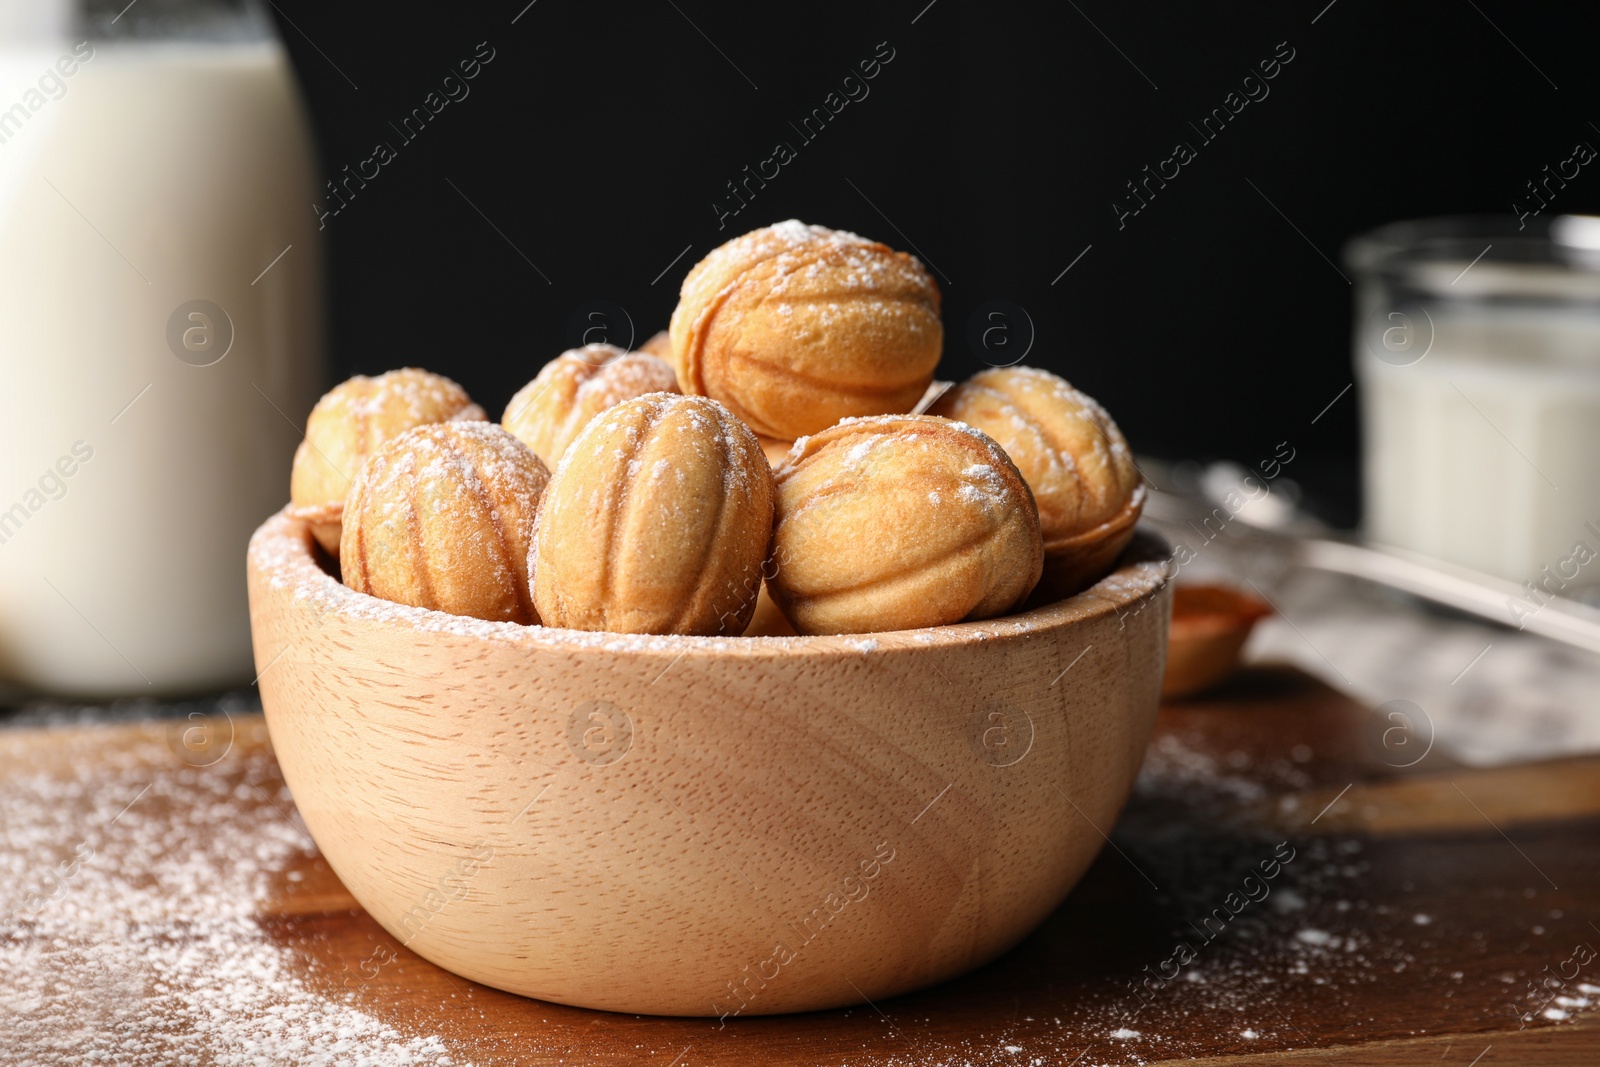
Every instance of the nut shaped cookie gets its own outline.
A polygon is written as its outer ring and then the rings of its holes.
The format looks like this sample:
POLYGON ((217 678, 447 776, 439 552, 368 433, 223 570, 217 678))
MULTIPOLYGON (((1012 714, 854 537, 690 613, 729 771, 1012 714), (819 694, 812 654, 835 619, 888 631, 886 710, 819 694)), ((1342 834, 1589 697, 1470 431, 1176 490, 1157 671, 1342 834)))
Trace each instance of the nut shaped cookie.
POLYGON ((932 416, 882 416, 845 421, 799 442, 776 474, 777 500, 770 592, 785 616, 801 634, 855 633, 928 627, 996 616, 1018 605, 1033 588, 1041 573, 1042 545, 1037 511, 1026 483, 999 445, 981 432, 963 424, 932 416))
POLYGON ((638 352, 656 356, 664 360, 671 361, 671 346, 670 335, 667 331, 663 330, 655 333, 637 348, 638 352))
POLYGON ((500 423, 553 468, 571 442, 595 415, 619 403, 650 392, 677 392, 676 378, 669 364, 653 355, 626 352, 613 346, 597 344, 567 351, 541 368, 536 377, 511 397, 500 423))
POLYGON ((719 403, 709 398, 660 393, 625 401, 593 419, 564 454, 539 510, 533 567, 534 599, 544 624, 585 630, 648 634, 741 635, 750 621, 762 583, 772 528, 773 504, 772 474, 754 434, 719 403))
POLYGON ((307 420, 305 436, 294 454, 291 478, 291 515, 307 522, 320 545, 333 556, 340 553, 340 521, 351 482, 367 457, 389 441, 413 427, 455 419, 480 421, 487 416, 455 381, 411 367, 371 377, 355 376, 333 388, 318 401, 307 420))
POLYGON ((1038 508, 1046 558, 1044 591, 1061 597, 1078 591, 1107 572, 1131 537, 1146 494, 1125 438, 1104 408, 1058 376, 1038 368, 1018 367, 985 370, 943 394, 929 412, 965 422, 989 434, 1003 447, 1032 489, 1038 508))
POLYGON ((550 476, 543 462, 511 434, 489 422, 452 422, 419 426, 388 442, 367 460, 353 482, 346 507, 340 553, 343 581, 349 587, 390 601, 488 620, 531 624, 538 621, 529 592, 527 566, 538 505, 550 476))
POLYGON ((792 441, 757 436, 758 440, 771 466, 775 469, 783 463, 793 445, 792 441))
POLYGON ((917 258, 853 234, 791 220, 740 236, 716 249, 688 272, 670 326, 673 360, 681 391, 717 398, 761 436, 789 440, 822 430, 845 417, 911 411, 930 382, 943 347, 939 289, 917 258))

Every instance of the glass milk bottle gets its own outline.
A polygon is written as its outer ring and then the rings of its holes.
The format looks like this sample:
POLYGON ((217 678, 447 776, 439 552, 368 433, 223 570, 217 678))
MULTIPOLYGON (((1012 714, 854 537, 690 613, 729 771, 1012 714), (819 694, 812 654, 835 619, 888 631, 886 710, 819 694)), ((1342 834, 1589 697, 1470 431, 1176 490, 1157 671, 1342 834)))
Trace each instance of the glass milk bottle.
POLYGON ((1600 308, 1600 219, 1579 216, 1487 217, 1420 220, 1387 226, 1352 242, 1347 259, 1356 272, 1355 367, 1363 402, 1365 510, 1368 533, 1375 539, 1522 583, 1525 595, 1507 604, 1506 623, 1515 625, 1554 596, 1588 599, 1600 592, 1600 308))
POLYGON ((250 683, 252 675, 243 557, 250 532, 287 499, 287 474, 298 431, 322 383, 322 253, 314 215, 316 168, 304 107, 272 23, 254 3, 237 0, 149 0, 70 4, 0 0, 0 682, 11 688, 93 697, 172 694, 250 683))

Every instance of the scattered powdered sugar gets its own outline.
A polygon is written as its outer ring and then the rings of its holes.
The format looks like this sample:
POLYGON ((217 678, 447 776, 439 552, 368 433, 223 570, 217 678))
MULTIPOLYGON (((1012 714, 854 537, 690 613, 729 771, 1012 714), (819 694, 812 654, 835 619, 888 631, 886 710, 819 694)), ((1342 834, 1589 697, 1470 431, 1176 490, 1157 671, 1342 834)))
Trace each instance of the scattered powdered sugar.
MULTIPOLYGON (((963 481, 956 492, 964 502, 996 507, 1010 507, 1015 501, 1013 485, 1002 476, 999 465, 1010 466, 1010 462, 998 444, 990 437, 966 423, 930 415, 899 415, 891 414, 844 418, 823 434, 828 435, 828 441, 860 435, 846 450, 843 460, 844 469, 852 471, 859 469, 882 449, 896 444, 924 440, 927 436, 918 429, 954 429, 980 442, 989 457, 989 462, 970 463, 960 470, 959 476, 963 481)), ((796 440, 792 456, 805 453, 811 438, 796 440)), ((930 493, 930 503, 938 505, 942 500, 930 493)), ((931 439, 940 440, 936 432, 931 439)))
POLYGON ((662 477, 673 464, 690 460, 721 465, 725 491, 746 490, 753 469, 765 474, 769 468, 756 435, 717 401, 707 397, 667 392, 651 392, 623 401, 590 420, 563 454, 554 476, 561 481, 574 462, 581 462, 592 442, 620 432, 623 441, 614 451, 615 460, 625 463, 626 474, 631 480, 643 469, 637 454, 646 450, 653 435, 670 433, 679 456, 662 458, 649 470, 652 477, 662 477))
POLYGON ((1305 909, 1307 905, 1306 899, 1292 888, 1284 888, 1269 898, 1269 905, 1275 911, 1282 914, 1305 909))
MULTIPOLYGON (((792 288, 810 295, 836 281, 850 294, 933 289, 933 281, 917 257, 896 251, 880 243, 850 232, 812 225, 791 219, 738 236, 715 249, 688 272, 681 288, 681 307, 709 299, 735 285, 750 272, 760 267, 766 273, 765 298, 783 315, 793 315, 786 308, 784 297, 792 288)), ((881 310, 896 315, 905 313, 890 301, 881 310)), ((824 320, 841 312, 836 304, 822 313, 824 320)))
POLYGON ((1083 498, 1071 507, 1100 515, 1121 505, 1140 477, 1124 437, 1105 407, 1055 374, 1040 368, 1018 366, 984 370, 958 388, 970 399, 980 392, 987 394, 987 401, 967 410, 984 412, 985 420, 999 418, 998 412, 1009 411, 1005 428, 1013 438, 1049 442, 1049 447, 1033 449, 1035 454, 1047 454, 1051 477, 1034 476, 1035 489, 1064 481, 1077 484, 1071 496, 1083 498))
POLYGON ((855 466, 865 461, 872 452, 883 444, 887 439, 886 435, 880 434, 872 434, 865 437, 849 449, 846 454, 845 461, 847 465, 855 466))
POLYGON ((472 405, 464 390, 451 379, 416 368, 400 368, 372 377, 356 375, 327 394, 317 407, 346 406, 353 415, 364 419, 396 414, 409 422, 429 422, 458 413, 482 416, 481 410, 472 405))
POLYGON ((962 470, 961 475, 966 480, 959 491, 963 499, 970 503, 995 509, 1001 509, 1016 506, 1017 496, 1013 483, 1007 481, 992 464, 972 464, 962 470))
POLYGON ((867 239, 849 231, 841 230, 831 230, 821 226, 805 224, 794 217, 771 225, 764 231, 754 231, 754 234, 765 234, 778 241, 794 246, 807 244, 817 240, 831 239, 839 242, 870 243, 867 239))
MULTIPOLYGON (((941 419, 950 427, 977 439, 996 451, 1000 451, 998 446, 991 437, 979 429, 964 421, 952 419, 941 419)), ((928 416, 934 418, 943 418, 936 416, 928 416)))
POLYGON ((1162 788, 1199 789, 1220 795, 1237 802, 1259 801, 1267 795, 1266 787, 1252 778, 1228 773, 1214 756, 1189 745, 1174 733, 1162 733, 1153 740, 1140 773, 1140 783, 1147 788, 1162 788))
POLYGON ((32 1067, 83 1063, 151 1067, 173 1064, 260 1065, 466 1066, 435 1036, 408 1035, 352 1005, 354 994, 318 992, 304 980, 305 964, 286 944, 275 943, 259 920, 276 884, 295 881, 293 867, 316 853, 302 829, 280 814, 293 809, 269 753, 260 748, 230 754, 228 767, 188 768, 173 758, 156 729, 113 759, 98 758, 94 777, 59 768, 11 775, 0 788, 7 846, 0 854, 0 1016, 6 1063, 32 1067))

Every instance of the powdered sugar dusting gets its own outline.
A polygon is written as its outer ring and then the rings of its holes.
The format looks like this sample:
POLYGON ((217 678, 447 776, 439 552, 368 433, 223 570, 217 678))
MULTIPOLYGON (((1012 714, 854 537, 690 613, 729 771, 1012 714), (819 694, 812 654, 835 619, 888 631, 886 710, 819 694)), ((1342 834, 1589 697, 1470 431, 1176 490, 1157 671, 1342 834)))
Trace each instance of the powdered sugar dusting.
POLYGON ((305 508, 339 508, 365 459, 393 437, 414 426, 450 420, 480 420, 486 417, 482 408, 472 402, 463 389, 450 379, 415 368, 404 368, 373 377, 357 375, 341 383, 320 398, 307 418, 305 436, 296 453, 291 484, 296 503, 305 508))
POLYGON ((347 580, 354 586, 398 600, 437 605, 490 618, 531 619, 532 613, 520 591, 526 584, 527 548, 538 503, 549 477, 541 460, 508 431, 485 421, 458 421, 419 426, 394 439, 368 460, 352 485, 345 516, 347 580), (469 596, 460 595, 460 587, 436 580, 441 576, 471 576, 474 586, 469 596), (453 601, 438 594, 440 589, 452 589, 453 601), (360 548, 350 554, 352 537, 360 548), (373 567, 371 559, 388 561, 373 567))
POLYGON ((403 424, 414 425, 454 417, 472 408, 477 418, 483 418, 483 412, 472 405, 464 390, 455 382, 443 376, 415 368, 402 368, 371 377, 357 375, 340 384, 322 398, 312 412, 345 406, 350 414, 366 418, 391 418, 403 424))
POLYGON ((1105 408, 1058 376, 1040 368, 1017 366, 984 370, 943 396, 932 410, 942 415, 974 419, 1012 453, 1035 495, 1047 543, 1083 533, 1117 516, 1141 479, 1125 439, 1105 408))
POLYGON ((776 258, 781 274, 796 270, 818 273, 825 268, 812 256, 824 251, 843 256, 854 284, 870 286, 890 262, 884 254, 889 251, 884 245, 851 232, 806 224, 796 219, 790 219, 745 234, 721 246, 708 255, 691 273, 691 278, 703 265, 710 274, 731 263, 747 264, 776 258))
MULTIPOLYGON (((952 472, 957 482, 950 495, 964 505, 975 506, 999 518, 1020 504, 1016 488, 1021 479, 1006 454, 992 438, 966 423, 937 416, 888 414, 845 418, 824 432, 797 440, 779 477, 781 481, 796 463, 841 440, 849 443, 839 461, 840 474, 854 477, 872 466, 880 455, 900 444, 920 441, 928 434, 952 429, 982 444, 988 462, 972 462, 952 472), (1002 469, 1012 474, 1008 480, 1002 469)), ((925 495, 930 507, 942 507, 948 496, 934 488, 925 495)))
MULTIPOLYGON (((931 277, 916 256, 894 250, 881 243, 848 231, 836 230, 791 219, 741 235, 716 248, 690 270, 682 284, 680 307, 692 306, 759 265, 770 274, 766 296, 780 315, 792 316, 793 310, 785 301, 786 296, 802 292, 815 293, 818 282, 837 283, 846 294, 931 292, 938 297, 931 277)), ((879 309, 882 314, 904 319, 907 328, 920 330, 926 325, 921 318, 890 300, 879 309)), ((843 312, 837 302, 823 311, 823 322, 843 312)))
MULTIPOLYGON (((627 472, 630 478, 640 473, 636 454, 643 446, 645 431, 673 433, 677 447, 691 451, 700 459, 722 466, 725 494, 746 493, 753 474, 766 475, 770 469, 756 435, 716 400, 702 396, 656 391, 624 401, 591 420, 563 456, 554 477, 562 480, 574 457, 583 454, 583 442, 603 439, 609 434, 621 432, 628 447, 619 451, 619 458, 628 455, 627 472)), ((672 461, 663 458, 652 466, 651 477, 661 477, 674 472, 672 461)))
POLYGON ((221 1065, 358 1064, 365 1067, 464 1066, 437 1037, 406 1034, 353 1005, 353 994, 319 992, 306 983, 304 962, 266 933, 257 919, 289 868, 304 865, 315 853, 303 829, 278 813, 293 810, 270 755, 261 747, 231 754, 217 767, 189 768, 172 757, 157 728, 117 750, 117 759, 93 758, 98 773, 90 778, 62 768, 11 775, 0 791, 8 847, 0 853, 0 1007, 6 1062, 36 1066, 94 1063, 141 1067, 204 1063, 221 1065))
POLYGON ((595 344, 567 351, 543 366, 535 378, 516 392, 507 405, 500 423, 554 467, 569 445, 595 417, 621 402, 650 393, 678 391, 675 372, 667 362, 648 353, 628 352, 608 344, 595 344))

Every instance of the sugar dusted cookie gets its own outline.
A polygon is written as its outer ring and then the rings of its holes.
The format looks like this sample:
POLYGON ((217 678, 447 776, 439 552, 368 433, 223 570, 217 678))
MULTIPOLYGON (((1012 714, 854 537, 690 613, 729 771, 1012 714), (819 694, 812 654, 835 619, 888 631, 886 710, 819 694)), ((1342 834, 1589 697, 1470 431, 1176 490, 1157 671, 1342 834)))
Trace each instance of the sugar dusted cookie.
POLYGON ((793 626, 802 634, 857 633, 934 626, 1001 615, 1023 601, 1039 579, 1043 555, 1038 515, 1026 483, 1000 446, 984 434, 962 424, 931 416, 879 416, 845 421, 799 442, 776 473, 777 501, 771 595, 793 626))
POLYGON ((549 477, 543 462, 512 435, 489 422, 454 422, 420 426, 388 442, 367 460, 353 482, 346 507, 340 553, 343 580, 349 587, 390 601, 494 621, 538 622, 528 588, 528 561, 536 510, 549 477))
POLYGON ((305 436, 295 452, 291 477, 291 514, 307 522, 320 545, 332 555, 339 555, 341 520, 350 483, 366 458, 386 442, 416 426, 455 419, 484 420, 484 410, 473 403, 461 387, 446 377, 412 368, 391 371, 375 377, 355 376, 333 388, 318 401, 307 420, 305 436))
POLYGON ((761 436, 789 440, 825 429, 844 417, 911 411, 930 382, 941 353, 940 293, 933 279, 916 258, 853 234, 791 220, 740 236, 716 249, 688 272, 670 326, 673 361, 682 392, 717 398, 761 436))
POLYGON ((1031 487, 1039 514, 1045 553, 1044 592, 1064 597, 1082 589, 1107 573, 1131 537, 1146 494, 1124 436, 1103 407, 1058 376, 1037 368, 1016 367, 986 370, 943 394, 929 412, 963 421, 989 434, 1003 447, 1031 487))
POLYGON ((716 401, 703 397, 656 393, 621 403, 595 418, 569 447, 550 482, 539 514, 533 570, 534 601, 545 624, 577 629, 649 634, 741 635, 750 621, 762 583, 772 528, 773 505, 772 474, 754 434, 716 401))
POLYGON ((557 465, 566 448, 594 416, 626 400, 652 392, 674 392, 678 389, 672 367, 659 358, 638 352, 628 353, 611 345, 589 345, 566 352, 545 365, 531 382, 518 391, 507 405, 501 423, 550 466, 557 465))

